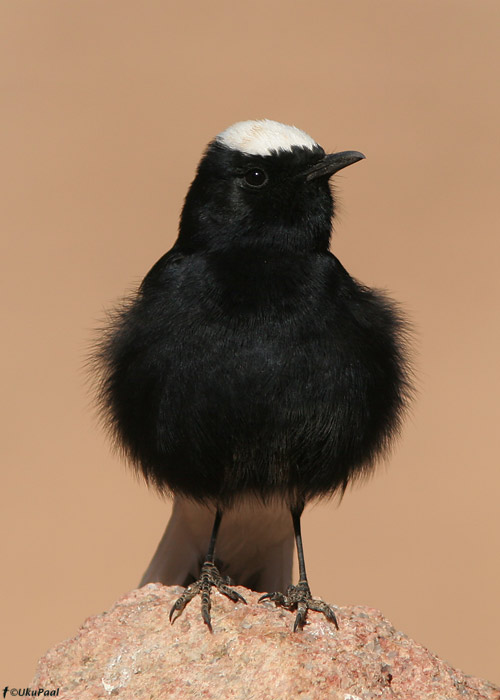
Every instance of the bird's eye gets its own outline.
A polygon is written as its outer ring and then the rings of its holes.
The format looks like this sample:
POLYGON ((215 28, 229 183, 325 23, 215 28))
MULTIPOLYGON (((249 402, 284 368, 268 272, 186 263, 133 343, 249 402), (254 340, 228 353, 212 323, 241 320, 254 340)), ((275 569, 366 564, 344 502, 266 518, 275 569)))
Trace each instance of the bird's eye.
POLYGON ((268 181, 268 177, 265 171, 259 168, 252 168, 246 172, 244 176, 244 180, 247 185, 252 188, 260 188, 264 186, 268 181))

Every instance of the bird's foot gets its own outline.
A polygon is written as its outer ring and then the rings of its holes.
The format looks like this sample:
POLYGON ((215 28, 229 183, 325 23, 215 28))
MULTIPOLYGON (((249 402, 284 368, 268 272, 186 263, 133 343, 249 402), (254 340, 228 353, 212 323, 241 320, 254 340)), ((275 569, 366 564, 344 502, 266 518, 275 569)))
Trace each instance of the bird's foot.
POLYGON ((307 582, 302 580, 296 585, 289 586, 285 594, 279 592, 267 593, 260 597, 259 602, 265 600, 269 600, 273 602, 277 605, 291 611, 297 610, 294 626, 294 631, 303 628, 305 624, 308 610, 320 612, 338 629, 338 624, 336 616, 332 608, 321 600, 312 598, 309 586, 307 582))
POLYGON ((211 606, 211 588, 214 587, 220 592, 235 602, 242 602, 246 604, 245 599, 236 591, 229 587, 230 579, 222 577, 214 562, 206 561, 202 566, 199 579, 187 587, 183 594, 179 597, 172 607, 170 613, 170 620, 172 624, 182 613, 187 604, 197 595, 201 594, 201 612, 203 620, 212 632, 211 618, 210 614, 211 606))

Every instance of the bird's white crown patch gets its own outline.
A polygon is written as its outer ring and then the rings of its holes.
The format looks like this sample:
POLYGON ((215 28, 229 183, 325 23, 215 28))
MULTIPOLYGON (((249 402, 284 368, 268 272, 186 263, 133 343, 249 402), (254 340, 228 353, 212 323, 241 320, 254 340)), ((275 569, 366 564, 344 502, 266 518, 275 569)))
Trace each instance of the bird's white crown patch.
POLYGON ((276 151, 291 151, 294 146, 312 149, 317 148, 318 144, 306 133, 294 126, 286 125, 275 121, 263 119, 265 120, 252 120, 239 122, 229 127, 217 136, 216 140, 227 147, 251 155, 267 156, 276 151))

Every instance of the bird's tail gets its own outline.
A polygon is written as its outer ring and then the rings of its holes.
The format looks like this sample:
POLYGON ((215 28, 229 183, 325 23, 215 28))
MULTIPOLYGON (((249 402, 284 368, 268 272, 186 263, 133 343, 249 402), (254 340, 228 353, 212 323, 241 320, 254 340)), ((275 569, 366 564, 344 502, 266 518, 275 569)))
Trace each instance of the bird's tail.
MULTIPOLYGON (((288 507, 280 502, 263 503, 249 498, 240 501, 224 512, 215 549, 215 560, 222 574, 230 577, 233 583, 259 591, 284 591, 291 582, 294 542, 293 525, 288 507)), ((184 498, 175 498, 171 518, 150 564, 141 581, 141 586, 154 582, 160 582, 166 585, 187 585, 198 578, 208 547, 215 514, 214 507, 199 504, 184 498)))

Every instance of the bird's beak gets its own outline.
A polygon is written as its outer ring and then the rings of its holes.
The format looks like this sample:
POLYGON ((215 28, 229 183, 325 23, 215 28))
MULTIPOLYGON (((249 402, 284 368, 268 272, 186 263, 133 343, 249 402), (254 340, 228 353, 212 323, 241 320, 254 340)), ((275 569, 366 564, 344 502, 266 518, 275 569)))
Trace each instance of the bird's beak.
POLYGON ((364 154, 357 151, 346 151, 332 154, 328 154, 317 163, 304 173, 307 181, 310 181, 322 177, 330 177, 337 172, 346 167, 356 162, 365 158, 364 154))

